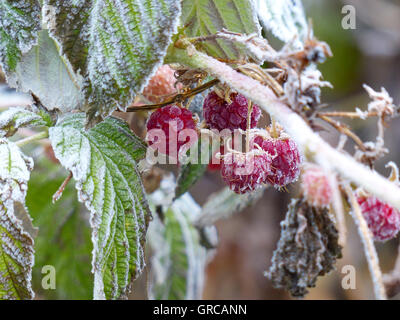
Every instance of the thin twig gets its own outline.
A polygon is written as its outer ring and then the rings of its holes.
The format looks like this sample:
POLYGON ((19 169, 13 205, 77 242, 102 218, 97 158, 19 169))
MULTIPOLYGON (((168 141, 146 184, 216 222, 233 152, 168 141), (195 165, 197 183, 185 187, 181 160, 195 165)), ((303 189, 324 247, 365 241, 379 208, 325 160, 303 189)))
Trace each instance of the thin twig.
POLYGON ((193 89, 188 91, 189 92, 174 95, 172 98, 166 100, 161 103, 148 105, 138 106, 129 106, 126 111, 127 112, 132 112, 157 109, 167 105, 168 105, 181 102, 208 89, 208 88, 212 87, 218 83, 219 83, 219 79, 214 79, 210 81, 193 89))
POLYGON ((336 176, 331 172, 329 176, 330 178, 330 183, 332 187, 333 194, 332 195, 332 206, 336 216, 338 232, 339 232, 339 238, 338 243, 343 247, 345 247, 347 240, 347 232, 344 209, 343 204, 342 196, 339 188, 339 184, 336 176))
POLYGON ((73 175, 71 171, 70 171, 68 176, 67 177, 63 182, 59 188, 53 196, 52 198, 52 202, 54 203, 60 199, 62 195, 65 188, 71 179, 72 179, 73 175))
POLYGON ((356 112, 345 112, 337 111, 334 111, 330 112, 325 112, 319 113, 320 115, 328 117, 341 117, 353 119, 362 119, 371 117, 375 117, 379 116, 378 112, 368 112, 364 114, 363 114, 356 112))
POLYGON ((345 125, 332 119, 327 116, 321 114, 317 114, 318 117, 322 120, 328 123, 337 130, 341 133, 344 134, 353 140, 358 146, 361 150, 365 152, 366 150, 364 144, 360 138, 345 125))
POLYGON ((365 254, 368 264, 371 275, 374 288, 375 297, 379 300, 386 300, 387 298, 381 270, 379 266, 379 261, 378 257, 373 241, 372 234, 368 227, 367 223, 364 218, 361 211, 360 207, 354 194, 349 184, 345 185, 345 191, 347 195, 349 203, 352 209, 351 214, 357 226, 358 230, 364 249, 365 254))
POLYGON ((19 147, 21 147, 32 142, 43 139, 48 138, 48 130, 41 132, 23 139, 20 140, 16 142, 16 145, 19 147))

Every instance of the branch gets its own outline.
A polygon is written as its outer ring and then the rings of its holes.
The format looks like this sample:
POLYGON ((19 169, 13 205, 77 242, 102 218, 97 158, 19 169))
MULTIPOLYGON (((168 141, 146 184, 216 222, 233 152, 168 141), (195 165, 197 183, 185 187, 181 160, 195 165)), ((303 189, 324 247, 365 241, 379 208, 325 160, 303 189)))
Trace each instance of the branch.
POLYGON ((48 135, 48 130, 41 132, 20 140, 16 142, 16 144, 19 148, 20 147, 24 146, 32 142, 43 139, 48 138, 49 134, 48 135))
POLYGON ((170 52, 166 59, 166 63, 181 63, 193 68, 203 69, 237 91, 250 99, 277 120, 291 136, 296 142, 304 155, 308 158, 318 163, 327 169, 338 172, 341 176, 354 182, 379 198, 400 210, 400 188, 385 178, 369 168, 359 163, 349 156, 340 152, 333 148, 311 129, 303 119, 275 96, 272 90, 255 80, 237 72, 227 65, 205 54, 198 51, 189 43, 184 43, 181 38, 180 46, 187 46, 187 50, 174 48, 170 52))
POLYGON ((385 287, 383 283, 383 278, 381 270, 379 266, 379 261, 378 257, 373 241, 371 232, 368 227, 367 223, 364 218, 358 203, 350 186, 347 184, 345 188, 349 203, 352 209, 351 214, 357 226, 358 230, 364 249, 365 254, 373 282, 375 297, 379 300, 387 300, 386 294, 385 287))

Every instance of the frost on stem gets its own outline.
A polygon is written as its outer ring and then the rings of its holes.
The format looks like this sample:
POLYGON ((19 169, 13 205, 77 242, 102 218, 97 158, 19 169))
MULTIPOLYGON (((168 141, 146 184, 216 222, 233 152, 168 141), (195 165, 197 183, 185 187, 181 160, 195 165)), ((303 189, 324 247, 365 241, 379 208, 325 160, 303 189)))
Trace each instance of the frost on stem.
POLYGON ((338 243, 338 233, 327 208, 316 208, 311 206, 303 199, 293 199, 289 207, 285 220, 281 222, 281 235, 278 246, 273 255, 271 268, 265 274, 272 282, 274 287, 287 289, 295 297, 303 297, 308 292, 307 288, 315 286, 318 276, 322 276, 333 270, 337 259, 341 258, 341 247, 338 243))

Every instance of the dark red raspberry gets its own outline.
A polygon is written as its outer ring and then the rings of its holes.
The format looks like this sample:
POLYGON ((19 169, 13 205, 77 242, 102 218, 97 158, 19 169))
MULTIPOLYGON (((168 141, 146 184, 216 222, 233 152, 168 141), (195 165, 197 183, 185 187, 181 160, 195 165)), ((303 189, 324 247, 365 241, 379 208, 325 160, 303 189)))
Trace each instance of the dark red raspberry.
POLYGON ((238 194, 243 194, 254 190, 262 186, 266 179, 268 172, 270 171, 271 159, 267 154, 263 155, 253 155, 252 153, 242 154, 238 154, 226 153, 223 159, 221 169, 221 173, 223 180, 227 183, 231 190, 238 194))
MULTIPOLYGON (((147 123, 148 136, 151 129, 160 129, 164 132, 166 140, 162 145, 158 147, 159 152, 166 154, 172 157, 177 158, 181 147, 190 141, 189 136, 183 141, 179 141, 179 134, 182 130, 187 129, 196 130, 196 125, 191 112, 185 108, 181 108, 175 105, 171 105, 158 109, 152 113, 147 123), (170 129, 174 136, 170 138, 170 129)), ((156 141, 148 141, 150 146, 160 142, 156 141)))
MULTIPOLYGON (((240 94, 236 93, 231 93, 229 98, 233 101, 230 104, 220 97, 213 91, 208 94, 204 101, 203 109, 204 119, 211 129, 216 129, 220 131, 227 129, 233 130, 238 129, 247 130, 248 101, 247 98, 240 94)), ((261 115, 261 111, 257 105, 253 105, 253 110, 251 114, 251 128, 255 128, 261 115)))
POLYGON ((281 134, 279 138, 268 138, 266 139, 260 136, 254 137, 254 142, 257 144, 272 157, 271 169, 270 174, 266 177, 266 182, 278 188, 283 187, 297 180, 300 172, 301 157, 296 143, 291 139, 283 134, 281 134))
POLYGON ((375 241, 385 241, 394 238, 398 233, 400 229, 400 214, 397 210, 373 196, 358 196, 357 200, 359 204, 363 215, 367 223, 369 228, 373 234, 375 241))

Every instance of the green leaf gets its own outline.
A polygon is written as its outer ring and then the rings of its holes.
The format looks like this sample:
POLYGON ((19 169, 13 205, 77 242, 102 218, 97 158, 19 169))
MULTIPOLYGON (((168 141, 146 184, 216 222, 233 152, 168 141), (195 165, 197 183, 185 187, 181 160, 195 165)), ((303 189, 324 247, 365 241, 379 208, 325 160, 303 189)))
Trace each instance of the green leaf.
POLYGON ((256 0, 256 9, 259 17, 264 27, 271 32, 275 36, 284 42, 288 43, 292 41, 294 45, 300 48, 303 46, 302 43, 307 36, 308 30, 308 26, 303 6, 301 0, 282 0, 278 1, 274 0, 256 0))
POLYGON ((91 231, 89 223, 89 214, 83 205, 79 203, 74 186, 70 183, 66 187, 61 198, 53 204, 51 200, 52 196, 63 182, 68 173, 65 169, 41 156, 36 162, 34 170, 29 181, 29 186, 26 201, 27 206, 35 224, 40 229, 35 240, 35 265, 33 269, 33 284, 35 292, 41 297, 45 299, 91 299, 93 292, 93 278, 90 265, 92 247, 91 238, 91 231), (42 268, 47 265, 52 265, 56 271, 56 290, 45 290, 42 286, 42 268))
POLYGON ((204 205, 201 213, 195 222, 196 226, 200 227, 200 228, 213 225, 217 221, 228 217, 243 210, 247 207, 254 204, 256 202, 261 198, 264 192, 265 188, 260 188, 253 192, 239 195, 230 190, 228 186, 220 191, 210 195, 207 201, 204 205))
POLYGON ((78 109, 82 109, 84 104, 84 98, 81 92, 82 82, 82 78, 74 73, 66 61, 60 56, 58 48, 54 40, 49 37, 47 29, 39 32, 38 44, 34 46, 31 50, 22 56, 14 71, 8 75, 8 81, 10 86, 14 87, 23 92, 33 92, 40 100, 47 110, 53 110, 57 109, 62 112, 66 112, 78 109))
MULTIPOLYGON (((244 34, 251 34, 255 33, 260 36, 260 28, 257 16, 253 4, 253 0, 183 0, 181 23, 184 28, 185 33, 188 37, 192 37, 212 35, 223 29, 244 34)), ((207 53, 215 57, 227 59, 239 59, 243 54, 243 48, 242 46, 219 39, 205 42, 202 45, 207 53)))
POLYGON ((0 141, 0 300, 5 299, 32 299, 34 296, 31 286, 32 268, 34 261, 33 239, 23 228, 22 222, 17 218, 15 213, 17 205, 24 205, 27 185, 33 165, 32 159, 23 155, 15 144, 3 138, 0 141))
POLYGON ((132 102, 134 96, 139 93, 163 60, 172 35, 177 31, 181 6, 180 0, 135 0, 109 1, 101 0, 93 1, 85 0, 81 1, 67 0, 63 1, 53 0, 44 0, 45 10, 52 36, 60 43, 63 54, 68 58, 75 72, 80 72, 85 78, 85 92, 89 102, 89 118, 93 119, 109 115, 117 107, 124 108, 132 102))
POLYGON ((185 193, 203 176, 207 169, 208 163, 213 153, 213 149, 207 142, 206 140, 203 144, 202 142, 204 140, 198 139, 198 141, 187 153, 187 157, 186 161, 187 163, 180 166, 179 174, 177 180, 175 194, 175 198, 178 198, 185 193), (208 160, 206 164, 203 164, 204 160, 208 160), (202 157, 205 158, 207 159, 202 159, 202 157))
POLYGON ((49 129, 50 138, 56 157, 66 169, 70 170, 73 174, 78 192, 79 200, 84 203, 91 213, 92 240, 94 245, 92 267, 94 274, 94 299, 111 299, 124 298, 129 291, 131 283, 141 272, 144 266, 144 257, 143 248, 148 222, 150 215, 144 190, 137 167, 136 162, 145 156, 146 148, 143 142, 132 134, 127 124, 121 120, 111 117, 87 131, 84 129, 85 121, 85 114, 74 114, 63 117, 55 127, 49 129))
MULTIPOLYGON (((150 225, 148 237, 153 254, 151 261, 151 268, 148 294, 150 299, 167 299, 171 300, 192 299, 201 299, 204 280, 204 276, 207 253, 206 249, 200 245, 200 238, 197 229, 193 226, 192 221, 200 212, 200 208, 188 193, 179 198, 172 205, 166 212, 162 222, 159 218, 155 218, 150 225)), ((162 195, 156 194, 155 198, 162 197, 162 195)), ((158 193, 162 191, 156 191, 158 193)))
POLYGON ((38 0, 2 0, 0 3, 0 65, 5 73, 6 75, 10 72, 14 71, 21 57, 21 54, 25 53, 30 50, 37 40, 37 33, 40 28, 40 15, 41 9, 38 0))
POLYGON ((8 137, 14 135, 19 128, 46 126, 51 126, 51 120, 48 114, 41 112, 37 113, 32 111, 27 108, 16 107, 14 108, 10 108, 0 114, 0 136, 4 137, 8 137))

